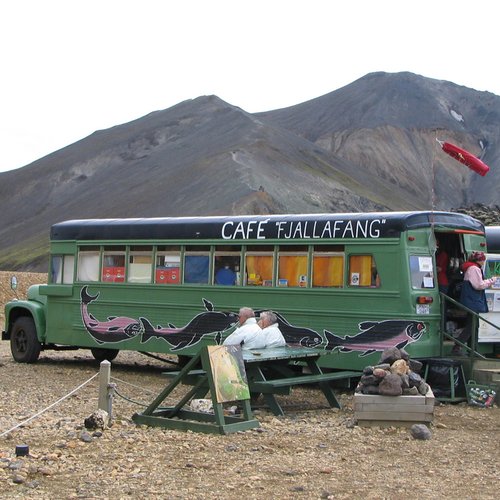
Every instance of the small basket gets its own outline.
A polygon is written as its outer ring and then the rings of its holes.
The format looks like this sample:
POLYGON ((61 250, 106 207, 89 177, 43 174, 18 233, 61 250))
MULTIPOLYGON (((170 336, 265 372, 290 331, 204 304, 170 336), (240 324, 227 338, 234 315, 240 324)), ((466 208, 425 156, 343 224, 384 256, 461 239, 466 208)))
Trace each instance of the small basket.
POLYGON ((473 380, 469 380, 466 386, 466 390, 467 400, 470 405, 485 408, 492 407, 495 400, 496 394, 496 386, 492 385, 480 384, 473 380))

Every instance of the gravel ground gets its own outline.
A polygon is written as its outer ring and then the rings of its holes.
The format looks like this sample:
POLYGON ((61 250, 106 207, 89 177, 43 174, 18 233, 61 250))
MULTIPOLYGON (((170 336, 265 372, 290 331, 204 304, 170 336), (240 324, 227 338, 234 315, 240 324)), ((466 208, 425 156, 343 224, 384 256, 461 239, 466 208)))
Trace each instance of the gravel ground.
MULTIPOLYGON (((132 414, 144 408, 137 403, 149 403, 165 384, 161 373, 166 364, 134 353, 121 353, 113 363, 111 374, 119 392, 132 401, 117 397, 113 401, 113 424, 97 434, 86 431, 82 422, 97 408, 98 382, 96 377, 68 397, 59 401, 99 372, 88 351, 42 352, 39 362, 33 365, 19 364, 12 360, 8 343, 0 342, 0 498, 126 498, 219 499, 243 495, 247 498, 395 498, 498 498, 500 451, 500 408, 480 409, 465 404, 439 405, 435 409, 431 440, 414 440, 407 429, 353 427, 352 393, 339 393, 343 406, 342 411, 328 408, 321 392, 314 388, 298 388, 282 400, 286 415, 277 418, 261 407, 255 412, 261 428, 224 436, 174 431, 135 425, 131 420, 132 414), (22 444, 29 445, 29 457, 15 457, 15 447, 22 444), (15 430, 7 431, 51 405, 50 409, 15 430)), ((2 303, 12 295, 6 284, 11 273, 0 273, 2 303)), ((40 280, 40 276, 17 273, 20 278, 19 295, 24 294, 24 282, 40 280)), ((172 395, 171 402, 176 402, 184 391, 183 386, 172 395)))

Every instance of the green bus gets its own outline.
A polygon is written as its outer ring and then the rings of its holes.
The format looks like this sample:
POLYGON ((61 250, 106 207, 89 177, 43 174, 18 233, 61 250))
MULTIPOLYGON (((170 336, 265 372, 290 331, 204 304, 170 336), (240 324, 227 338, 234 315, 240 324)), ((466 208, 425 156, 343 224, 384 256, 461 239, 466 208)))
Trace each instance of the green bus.
MULTIPOLYGON (((419 212, 157 218, 72 220, 52 225, 48 283, 30 287, 26 300, 10 301, 5 308, 5 327, 1 339, 10 341, 12 355, 17 362, 36 362, 42 349, 89 348, 97 360, 113 359, 120 350, 174 354, 182 358, 198 352, 201 346, 221 343, 235 328, 239 307, 250 306, 256 311, 273 310, 278 316, 280 328, 288 344, 329 351, 321 359, 322 367, 333 369, 359 369, 377 362, 382 351, 393 346, 403 347, 415 358, 435 357, 442 353, 442 298, 437 285, 435 253, 437 241, 450 257, 450 273, 457 269, 471 251, 485 250, 485 228, 480 222, 466 215, 448 212, 423 211, 419 212)), ((494 344, 482 343, 478 347, 484 355, 493 354, 494 344)))

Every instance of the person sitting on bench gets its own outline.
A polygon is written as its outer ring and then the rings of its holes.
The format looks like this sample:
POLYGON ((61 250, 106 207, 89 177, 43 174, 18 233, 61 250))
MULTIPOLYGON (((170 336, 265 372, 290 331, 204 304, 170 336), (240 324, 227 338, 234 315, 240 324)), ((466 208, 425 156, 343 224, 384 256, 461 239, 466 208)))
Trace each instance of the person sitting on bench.
POLYGON ((259 326, 262 330, 262 334, 265 338, 265 348, 282 347, 286 345, 286 342, 282 333, 279 328, 278 323, 277 317, 275 313, 271 311, 265 311, 260 314, 260 317, 258 323, 259 326))
POLYGON ((265 338, 260 327, 257 323, 253 309, 246 307, 242 307, 239 312, 239 322, 240 326, 224 340, 223 345, 241 345, 243 349, 256 349, 265 347, 265 338))

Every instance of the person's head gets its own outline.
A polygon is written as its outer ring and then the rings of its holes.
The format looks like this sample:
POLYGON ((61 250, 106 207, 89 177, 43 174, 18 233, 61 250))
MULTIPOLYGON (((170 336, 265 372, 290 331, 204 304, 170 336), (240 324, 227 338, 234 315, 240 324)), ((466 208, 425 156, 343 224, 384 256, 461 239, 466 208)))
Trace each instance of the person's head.
POLYGON ((242 307, 239 311, 239 321, 240 325, 244 324, 247 319, 256 317, 255 316, 255 314, 252 308, 246 307, 242 307))
POLYGON ((277 322, 277 318, 276 314, 271 311, 263 311, 260 315, 258 323, 259 325, 262 329, 267 327, 277 322))
POLYGON ((483 265, 486 259, 486 257, 484 253, 480 251, 475 251, 470 254, 468 261, 469 260, 471 262, 476 263, 480 265, 483 265))

